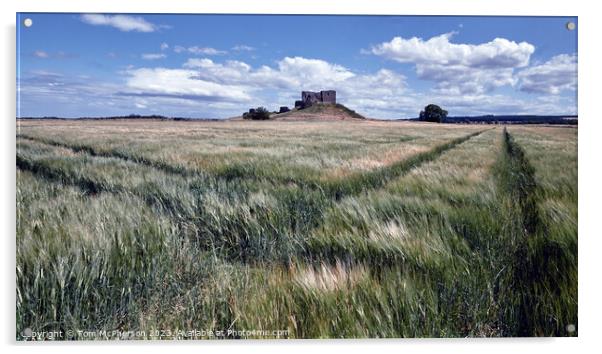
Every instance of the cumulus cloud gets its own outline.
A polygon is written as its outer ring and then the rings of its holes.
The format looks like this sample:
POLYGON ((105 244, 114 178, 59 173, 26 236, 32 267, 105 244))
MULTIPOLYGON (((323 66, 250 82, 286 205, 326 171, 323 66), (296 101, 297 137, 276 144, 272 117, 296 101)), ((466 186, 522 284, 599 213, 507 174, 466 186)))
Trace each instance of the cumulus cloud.
POLYGON ((252 70, 251 66, 241 61, 229 60, 222 63, 217 63, 210 59, 206 58, 190 58, 182 65, 186 68, 193 69, 196 73, 195 77, 201 79, 224 84, 243 84, 247 86, 270 84, 271 79, 276 79, 273 74, 272 69, 268 67, 263 67, 257 70, 252 70))
POLYGON ((394 37, 391 41, 382 43, 371 48, 370 53, 402 63, 410 63, 415 64, 416 73, 419 78, 435 82, 435 88, 443 93, 468 94, 480 94, 489 92, 498 87, 517 84, 514 74, 515 69, 527 66, 536 47, 526 42, 519 43, 502 38, 496 38, 490 42, 479 44, 460 44, 449 42, 455 32, 450 32, 426 40, 415 37, 410 38, 394 37))
POLYGON ((85 23, 98 26, 110 26, 125 32, 133 31, 140 32, 154 32, 160 27, 147 21, 144 18, 126 15, 114 15, 92 14, 85 14, 81 16, 81 20, 85 23))
MULTIPOLYGON (((262 105, 272 110, 281 105, 291 106, 300 95, 301 90, 337 89, 337 100, 357 111, 370 117, 387 118, 416 117, 420 109, 430 103, 440 104, 453 115, 502 114, 571 114, 576 106, 574 98, 549 94, 576 87, 576 56, 559 56, 541 64, 537 63, 522 69, 517 75, 514 71, 527 59, 514 61, 495 59, 502 63, 493 69, 481 59, 476 59, 463 52, 464 58, 451 58, 447 61, 440 55, 425 64, 415 65, 418 76, 436 82, 436 90, 417 92, 408 87, 405 76, 394 70, 382 69, 371 72, 358 72, 338 64, 315 58, 285 57, 271 65, 253 66, 241 60, 214 60, 207 57, 191 57, 180 67, 130 67, 121 72, 124 81, 106 85, 89 85, 89 80, 70 81, 63 77, 38 72, 35 80, 22 79, 24 98, 35 97, 70 104, 69 97, 73 95, 84 97, 87 105, 96 104, 100 111, 108 107, 121 110, 185 116, 226 117, 236 115, 250 107, 262 105), (515 95, 494 94, 488 91, 503 85, 516 85, 523 90, 547 94, 529 99, 515 95), (573 81, 560 79, 572 72, 573 81), (536 84, 540 82, 545 82, 541 88, 536 84)), ((148 60, 164 58, 166 52, 143 54, 148 60)), ((181 50, 191 54, 188 47, 181 50)))
POLYGON ((306 81, 311 83, 314 85, 322 86, 346 80, 355 76, 355 74, 342 66, 329 63, 323 60, 315 59, 308 59, 301 57, 285 57, 284 59, 278 62, 278 71, 285 76, 295 78, 300 82, 306 81))
POLYGON ((141 55, 141 58, 145 60, 155 60, 162 59, 166 57, 166 55, 162 53, 146 53, 141 55))
POLYGON ((201 79, 197 75, 197 71, 185 69, 151 68, 140 68, 126 71, 128 77, 126 81, 127 90, 120 93, 125 95, 138 96, 176 97, 193 100, 205 101, 226 101, 245 102, 250 100, 250 96, 245 92, 244 88, 234 85, 226 85, 201 79))
POLYGON ((453 65, 460 65, 468 67, 523 67, 528 65, 530 56, 535 50, 534 46, 526 42, 517 43, 503 38, 496 38, 492 41, 481 44, 459 44, 451 43, 450 39, 456 32, 450 32, 425 40, 415 37, 408 39, 400 37, 395 37, 389 42, 382 43, 372 48, 372 54, 384 56, 395 61, 426 64, 453 65))
POLYGON ((61 102, 65 110, 72 106, 76 108, 76 103, 95 107, 91 112, 113 112, 117 114, 144 112, 176 116, 211 117, 227 117, 239 114, 250 107, 263 105, 269 109, 274 109, 281 105, 291 106, 303 90, 336 89, 338 101, 367 116, 379 118, 403 118, 416 117, 421 108, 430 103, 437 103, 449 111, 451 115, 508 114, 575 114, 576 106, 575 98, 558 95, 537 96, 529 99, 515 95, 482 93, 457 95, 439 92, 415 91, 407 85, 405 77, 397 72, 386 69, 365 73, 355 72, 345 67, 322 60, 299 57, 285 57, 271 66, 252 66, 242 61, 231 60, 217 62, 207 58, 191 58, 180 68, 151 67, 141 68, 130 67, 121 73, 124 81, 109 84, 76 78, 65 77, 56 73, 38 72, 19 80, 21 97, 26 102, 61 102))
POLYGON ((208 55, 212 56, 217 55, 222 55, 227 54, 227 51, 220 50, 210 47, 199 47, 197 46, 185 47, 178 45, 174 47, 174 52, 179 53, 188 53, 196 55, 208 55))
POLYGON ((434 65, 416 65, 416 72, 419 78, 435 82, 434 91, 444 94, 453 95, 479 94, 488 93, 499 87, 508 85, 513 86, 518 82, 514 74, 514 69, 508 68, 475 69, 459 65, 453 65, 449 66, 436 64, 434 65))
MULTIPOLYGON (((455 115, 504 114, 559 114, 574 113, 575 102, 569 98, 551 100, 538 97, 537 107, 533 107, 532 100, 520 99, 516 96, 503 94, 493 94, 476 87, 471 94, 450 87, 441 86, 433 92, 415 92, 407 84, 405 76, 395 71, 383 69, 370 73, 357 73, 341 66, 317 59, 308 59, 300 57, 293 58, 287 57, 278 62, 275 68, 261 67, 263 75, 260 88, 271 87, 266 81, 272 82, 272 87, 277 85, 284 88, 283 93, 289 93, 289 97, 297 97, 301 89, 317 90, 327 88, 336 89, 339 101, 369 116, 385 118, 413 117, 417 116, 419 109, 430 103, 438 102, 455 115)), ((472 74, 471 79, 476 81, 475 85, 494 87, 513 83, 517 80, 506 70, 500 69, 492 74, 472 74)), ((237 62, 229 66, 244 68, 243 80, 257 80, 253 76, 254 70, 243 63, 237 62)), ((218 75, 227 76, 223 72, 218 75)), ((465 88, 472 83, 466 83, 465 88)), ((460 71, 454 75, 461 75, 460 71)))
POLYGON ((277 67, 262 66, 254 69, 248 64, 240 61, 230 60, 221 63, 217 63, 207 58, 192 58, 185 63, 184 67, 198 70, 198 78, 226 84, 239 84, 249 87, 262 88, 260 87, 287 89, 309 87, 317 89, 327 86, 332 86, 356 75, 340 65, 332 64, 322 60, 299 57, 285 57, 277 63, 277 67))
POLYGON ((388 109, 389 117, 398 106, 390 104, 401 101, 406 88, 405 77, 390 70, 383 69, 373 73, 361 74, 355 73, 345 67, 322 60, 299 57, 285 57, 272 66, 253 67, 245 62, 234 60, 216 62, 208 58, 190 58, 179 69, 157 68, 132 69, 127 71, 126 90, 121 93, 141 97, 176 97, 196 102, 213 102, 238 103, 238 111, 246 109, 246 105, 264 105, 269 106, 290 105, 298 98, 301 90, 310 90, 333 89, 337 90, 339 101, 352 105, 356 110, 370 109, 374 112, 388 109))
POLYGON ((198 70, 197 78, 223 84, 233 84, 245 87, 247 91, 259 91, 267 89, 277 90, 280 97, 291 101, 298 97, 300 90, 319 90, 327 88, 337 90, 340 99, 360 103, 357 99, 362 98, 362 104, 369 103, 375 107, 384 107, 392 101, 398 101, 406 87, 405 76, 392 71, 383 69, 371 74, 357 74, 342 66, 322 60, 299 57, 286 57, 277 62, 276 67, 261 66, 255 69, 245 62, 231 60, 223 63, 218 63, 206 58, 196 58, 190 59, 185 63, 184 67, 198 70))
POLYGON ((542 64, 534 65, 519 72, 518 76, 520 81, 519 86, 520 90, 527 92, 556 95, 564 91, 575 91, 577 87, 577 54, 562 54, 553 57, 548 61, 542 64))

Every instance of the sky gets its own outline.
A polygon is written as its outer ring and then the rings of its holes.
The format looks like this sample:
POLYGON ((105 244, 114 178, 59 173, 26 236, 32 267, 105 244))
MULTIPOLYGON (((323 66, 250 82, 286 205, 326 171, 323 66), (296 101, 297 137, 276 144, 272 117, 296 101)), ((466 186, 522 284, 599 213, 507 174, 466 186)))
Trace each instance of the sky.
POLYGON ((303 91, 336 90, 338 102, 368 117, 387 119, 414 118, 426 104, 435 103, 448 110, 450 116, 496 114, 577 114, 577 30, 567 30, 567 22, 577 23, 577 18, 568 17, 353 16, 112 14, 62 14, 18 13, 17 18, 17 117, 53 116, 66 117, 112 116, 133 114, 199 118, 224 118, 236 116, 252 107, 264 106, 270 110, 293 105, 303 91), (31 19, 31 26, 24 26, 25 19, 31 19))

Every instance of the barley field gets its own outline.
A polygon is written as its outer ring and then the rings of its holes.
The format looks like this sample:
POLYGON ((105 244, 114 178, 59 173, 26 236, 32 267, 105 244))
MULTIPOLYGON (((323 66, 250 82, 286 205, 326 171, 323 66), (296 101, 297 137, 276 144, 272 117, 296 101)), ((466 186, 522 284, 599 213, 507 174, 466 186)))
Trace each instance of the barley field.
POLYGON ((285 121, 19 120, 17 130, 16 340, 22 340, 24 330, 71 332, 65 339, 87 339, 76 330, 139 331, 138 339, 189 339, 181 331, 202 330, 218 333, 207 338, 341 338, 577 336, 577 128, 571 127, 468 125, 365 121, 285 121))

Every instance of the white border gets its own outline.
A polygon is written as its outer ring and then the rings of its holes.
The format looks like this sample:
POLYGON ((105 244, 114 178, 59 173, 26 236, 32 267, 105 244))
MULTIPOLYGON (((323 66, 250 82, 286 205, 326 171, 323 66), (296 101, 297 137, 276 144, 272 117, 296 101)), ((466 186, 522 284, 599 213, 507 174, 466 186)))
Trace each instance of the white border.
POLYGON ((246 351, 264 353, 323 351, 342 350, 352 353, 364 353, 372 347, 380 351, 403 351, 425 353, 447 351, 475 353, 537 352, 559 353, 580 352, 599 347, 598 338, 600 311, 599 301, 600 287, 599 279, 601 239, 596 222, 600 212, 597 207, 601 199, 599 165, 601 148, 600 83, 602 79, 599 66, 602 61, 600 50, 601 23, 595 1, 555 0, 408 0, 395 2, 391 0, 369 0, 350 4, 350 0, 305 0, 287 4, 273 0, 237 1, 224 0, 194 3, 189 0, 149 1, 124 0, 116 1, 91 0, 76 3, 68 0, 45 1, 41 0, 2 1, 2 77, 2 92, 1 99, 3 132, 1 163, 3 169, 0 193, 1 206, 0 219, 4 230, 2 248, 2 288, 0 292, 3 318, 0 322, 0 330, 4 352, 45 353, 78 353, 84 350, 91 353, 103 353, 109 350, 143 350, 148 353, 160 353, 171 349, 179 352, 206 351, 246 351), (276 14, 281 13, 445 15, 514 15, 579 16, 579 90, 578 97, 580 122, 579 135, 579 338, 541 339, 461 339, 447 340, 425 339, 397 340, 306 340, 285 342, 277 341, 144 343, 122 343, 106 342, 95 344, 52 343, 40 345, 15 343, 15 91, 15 12, 55 12, 229 13, 257 13, 276 14))

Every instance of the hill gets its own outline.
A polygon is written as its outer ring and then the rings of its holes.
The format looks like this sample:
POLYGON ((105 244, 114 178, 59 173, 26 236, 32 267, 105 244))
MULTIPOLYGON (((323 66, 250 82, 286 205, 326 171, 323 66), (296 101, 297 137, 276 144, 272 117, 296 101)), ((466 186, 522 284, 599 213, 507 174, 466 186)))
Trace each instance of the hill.
POLYGON ((280 120, 350 120, 366 119, 365 117, 350 109, 341 104, 315 104, 311 106, 297 111, 296 109, 285 113, 272 114, 269 119, 280 120))

